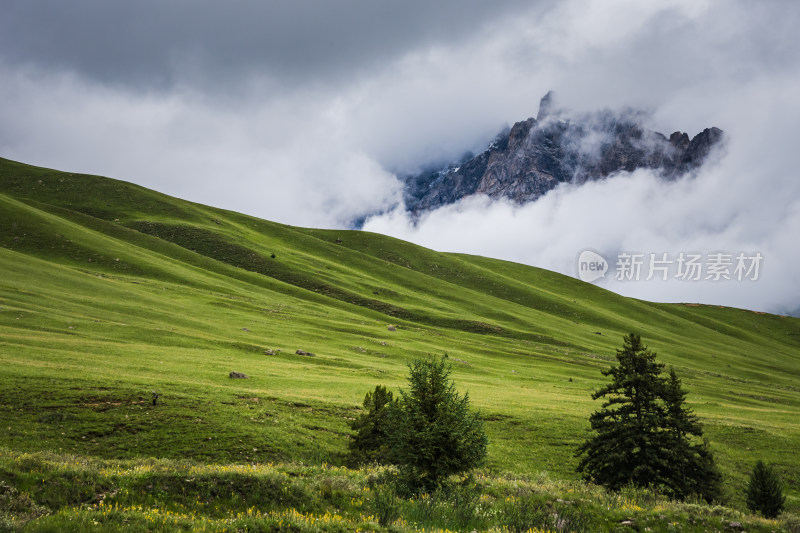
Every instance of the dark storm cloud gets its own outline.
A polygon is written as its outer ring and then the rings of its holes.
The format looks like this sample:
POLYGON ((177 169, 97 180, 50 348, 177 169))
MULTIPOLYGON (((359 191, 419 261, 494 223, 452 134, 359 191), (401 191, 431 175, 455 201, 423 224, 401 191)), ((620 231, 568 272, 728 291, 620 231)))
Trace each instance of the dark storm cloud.
POLYGON ((501 257, 573 274, 576 254, 583 248, 677 253, 686 250, 760 251, 765 257, 763 278, 754 284, 664 283, 612 284, 608 287, 644 299, 701 301, 776 311, 796 309, 800 298, 800 253, 795 242, 800 230, 800 185, 795 158, 800 90, 800 2, 729 0, 614 0, 394 2, 336 1, 211 2, 206 0, 74 1, 9 0, 0 7, 0 156, 48 167, 101 174, 132 181, 169 194, 291 224, 339 228, 355 218, 380 212, 367 227, 438 249, 501 257), (729 137, 728 150, 693 179, 666 184, 645 171, 578 188, 564 187, 525 207, 475 198, 430 214, 415 227, 399 209, 401 183, 394 174, 482 148, 503 126, 536 114, 540 97, 553 88, 564 106, 577 112, 630 106, 648 111, 648 127, 668 134, 678 129, 694 134, 708 126, 722 127, 729 137))
POLYGON ((454 43, 473 36, 488 22, 514 13, 531 3, 518 0, 439 2, 420 0, 397 2, 378 2, 354 0, 324 1, 301 0, 273 1, 147 0, 120 2, 104 0, 82 0, 75 2, 39 0, 4 1, 0 23, 0 56, 13 63, 74 72, 83 77, 110 84, 131 84, 142 87, 168 87, 182 83, 214 86, 236 84, 242 77, 265 76, 280 83, 327 82, 380 66, 413 48, 423 48, 438 42, 454 43))

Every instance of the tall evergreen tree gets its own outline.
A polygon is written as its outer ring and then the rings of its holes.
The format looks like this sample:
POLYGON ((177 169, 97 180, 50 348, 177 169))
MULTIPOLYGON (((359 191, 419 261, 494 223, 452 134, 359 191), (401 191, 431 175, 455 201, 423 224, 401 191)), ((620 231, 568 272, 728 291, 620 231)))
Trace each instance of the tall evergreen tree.
POLYGON ((601 408, 590 416, 590 422, 594 435, 580 446, 577 453, 580 458, 578 469, 586 477, 615 491, 628 484, 643 487, 655 487, 680 500, 695 493, 709 500, 718 497, 720 476, 714 464, 714 458, 705 442, 696 442, 702 435, 702 429, 695 415, 685 405, 686 394, 674 369, 666 379, 661 375, 665 365, 656 362, 656 354, 643 345, 639 335, 632 333, 623 338, 623 348, 617 351, 618 365, 602 371, 603 375, 611 377, 611 382, 593 394, 594 399, 605 398, 601 408))
POLYGON ((603 376, 611 376, 611 382, 593 394, 593 399, 606 398, 600 410, 590 416, 590 425, 597 435, 586 441, 577 452, 583 456, 578 466, 578 470, 597 482, 615 490, 632 483, 637 486, 659 485, 665 482, 664 476, 667 466, 661 443, 660 429, 665 416, 663 403, 660 399, 663 393, 663 380, 659 377, 664 365, 655 361, 655 353, 649 351, 642 343, 639 335, 633 333, 624 337, 622 350, 617 350, 618 365, 602 371, 603 376))
POLYGON ((759 460, 756 464, 753 471, 750 476, 747 492, 747 505, 754 512, 760 512, 765 518, 774 518, 778 516, 783 509, 785 502, 785 498, 781 481, 775 473, 771 466, 767 466, 763 461, 759 460))
POLYGON ((442 358, 416 359, 409 365, 408 390, 401 390, 399 402, 390 411, 391 429, 391 461, 397 464, 406 481, 416 489, 431 490, 449 476, 465 472, 481 464, 486 456, 487 438, 479 414, 470 411, 468 394, 459 395, 450 379, 451 368, 442 358))

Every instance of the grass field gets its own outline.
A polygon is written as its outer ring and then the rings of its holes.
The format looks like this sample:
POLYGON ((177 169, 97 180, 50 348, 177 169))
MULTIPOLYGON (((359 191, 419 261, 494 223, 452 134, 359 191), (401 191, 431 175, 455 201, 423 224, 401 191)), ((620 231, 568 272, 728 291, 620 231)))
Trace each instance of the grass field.
MULTIPOLYGON (((587 435, 589 415, 598 405, 590 399, 624 334, 637 331, 665 364, 674 365, 689 392, 688 401, 700 417, 725 477, 729 506, 742 509, 745 478, 758 458, 775 465, 787 485, 789 509, 800 511, 800 319, 705 305, 661 304, 632 300, 553 272, 488 258, 436 252, 378 234, 291 227, 176 199, 124 182, 33 167, 0 159, 0 445, 6 458, 28 453, 74 455, 94 465, 101 461, 189 461, 198 465, 292 464, 343 465, 350 419, 357 415, 363 395, 377 384, 403 387, 409 359, 430 354, 448 354, 459 390, 466 391, 485 419, 490 440, 486 475, 544 477, 566 483, 576 482, 574 450, 587 435), (250 379, 229 379, 230 371, 244 372, 250 379), (161 395, 156 406, 151 403, 152 390, 161 395), (295 355, 298 348, 316 355, 295 355)), ((9 485, 23 476, 7 458, 0 479, 9 485)))

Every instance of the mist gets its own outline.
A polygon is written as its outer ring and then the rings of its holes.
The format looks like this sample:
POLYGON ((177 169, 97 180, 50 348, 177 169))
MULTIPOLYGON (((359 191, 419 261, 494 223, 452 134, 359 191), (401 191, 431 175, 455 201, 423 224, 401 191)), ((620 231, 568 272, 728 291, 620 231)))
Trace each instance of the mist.
POLYGON ((737 99, 732 95, 717 104, 718 123, 726 124, 726 142, 711 154, 700 170, 674 181, 665 180, 652 170, 623 171, 604 180, 577 185, 563 184, 536 201, 522 206, 477 195, 427 213, 416 221, 400 206, 391 211, 368 219, 363 229, 388 234, 442 251, 463 252, 515 261, 577 276, 577 255, 586 248, 598 251, 609 261, 612 272, 598 284, 615 292, 647 300, 708 303, 784 313, 797 313, 800 280, 796 267, 800 262, 800 252, 794 243, 800 233, 800 185, 794 163, 786 156, 795 144, 793 131, 800 116, 792 107, 796 86, 772 87, 771 97, 757 110, 742 114, 745 104, 758 98, 761 85, 739 87, 737 99), (676 258, 682 253, 760 254, 764 257, 757 280, 711 280, 691 281, 674 278, 673 271, 666 282, 658 276, 648 282, 646 269, 639 280, 616 280, 613 273, 618 254, 625 252, 676 258), (724 122, 725 116, 738 118, 724 122))

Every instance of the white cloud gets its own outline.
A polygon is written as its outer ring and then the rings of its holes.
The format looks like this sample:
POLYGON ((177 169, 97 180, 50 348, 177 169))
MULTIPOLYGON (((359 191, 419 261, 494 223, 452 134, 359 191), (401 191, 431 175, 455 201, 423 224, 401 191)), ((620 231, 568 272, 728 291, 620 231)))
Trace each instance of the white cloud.
POLYGON ((367 156, 340 131, 345 119, 335 113, 332 100, 313 94, 296 94, 260 102, 220 105, 191 90, 163 93, 126 92, 97 85, 71 75, 51 75, 28 69, 15 71, 0 67, 0 75, 5 81, 0 88, 0 119, 6 133, 0 140, 3 156, 34 164, 125 179, 178 197, 255 214, 273 220, 308 226, 342 226, 357 216, 395 204, 399 197, 399 182, 374 159, 367 156))
POLYGON ((733 89, 713 106, 720 119, 731 120, 727 146, 694 176, 669 183, 644 170, 578 186, 560 186, 536 202, 522 206, 478 196, 424 215, 415 226, 401 210, 368 220, 364 229, 386 233, 444 251, 457 251, 508 259, 576 275, 575 257, 582 249, 593 248, 606 253, 613 265, 617 252, 667 253, 674 259, 681 252, 760 252, 765 256, 758 282, 617 282, 610 280, 602 286, 627 295, 658 301, 697 301, 780 312, 797 309, 800 298, 800 281, 795 267, 800 264, 800 249, 789 243, 800 234, 800 186, 794 161, 789 155, 794 149, 794 129, 800 118, 800 110, 792 103, 800 87, 794 77, 780 83, 760 81, 733 89), (747 104, 761 100, 757 110, 747 104), (768 86, 770 99, 761 98, 768 86))

